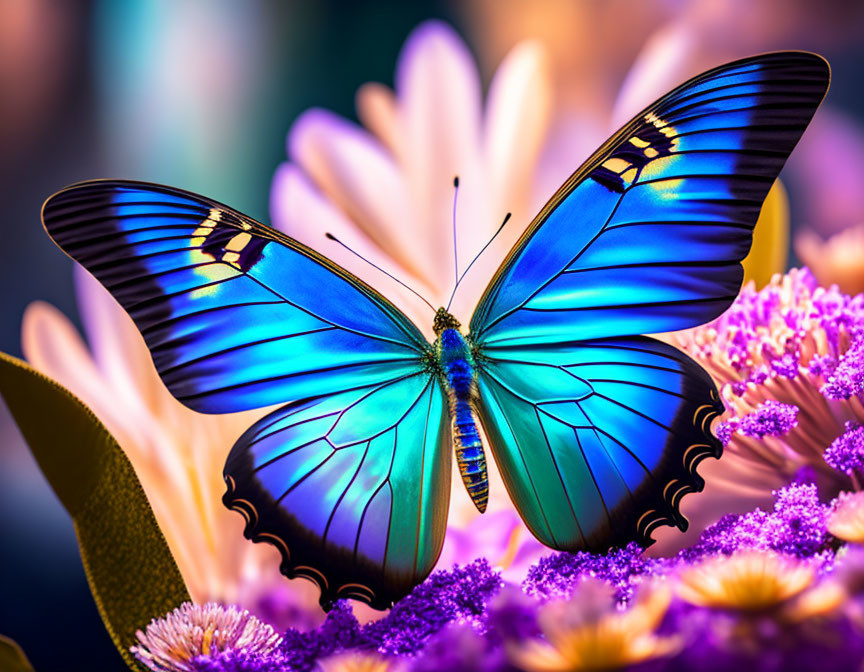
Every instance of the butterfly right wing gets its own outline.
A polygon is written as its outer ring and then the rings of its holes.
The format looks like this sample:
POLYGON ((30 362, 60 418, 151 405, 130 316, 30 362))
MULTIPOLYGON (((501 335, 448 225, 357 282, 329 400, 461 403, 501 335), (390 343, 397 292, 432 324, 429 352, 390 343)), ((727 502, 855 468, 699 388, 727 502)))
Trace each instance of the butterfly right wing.
POLYGON ((274 544, 282 554, 281 572, 291 578, 298 576, 316 581, 320 588, 323 607, 340 598, 357 598, 379 609, 388 608, 427 576, 438 559, 444 539, 449 498, 451 449, 446 401, 435 375, 424 371, 366 387, 290 404, 261 419, 237 441, 226 463, 224 475, 228 488, 223 503, 245 516, 247 538, 274 544))
POLYGON ((234 412, 360 387, 424 370, 428 343, 416 327, 385 298, 313 250, 215 201, 174 188, 129 181, 97 180, 70 186, 51 197, 43 207, 43 224, 53 240, 98 279, 131 315, 147 344, 159 374, 173 395, 190 408, 205 413, 234 412))

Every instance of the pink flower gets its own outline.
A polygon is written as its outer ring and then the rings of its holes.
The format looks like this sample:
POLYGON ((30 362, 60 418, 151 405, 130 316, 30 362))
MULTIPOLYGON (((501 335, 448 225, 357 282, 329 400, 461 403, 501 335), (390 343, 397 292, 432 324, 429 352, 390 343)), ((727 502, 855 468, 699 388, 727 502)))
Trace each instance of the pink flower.
POLYGON ((271 626, 261 622, 247 611, 232 606, 226 607, 213 603, 199 605, 186 602, 162 618, 154 618, 144 631, 137 631, 138 644, 130 648, 132 652, 146 667, 155 672, 195 672, 197 668, 193 661, 197 656, 216 656, 224 652, 241 652, 247 655, 265 655, 274 652, 281 642, 281 637, 271 626))

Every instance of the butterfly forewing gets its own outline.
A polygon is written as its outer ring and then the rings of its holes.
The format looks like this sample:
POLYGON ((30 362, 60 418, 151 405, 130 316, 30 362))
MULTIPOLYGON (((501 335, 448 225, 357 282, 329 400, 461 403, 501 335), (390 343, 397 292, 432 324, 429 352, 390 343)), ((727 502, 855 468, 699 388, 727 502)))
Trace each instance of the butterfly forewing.
POLYGON ((45 228, 59 246, 95 276, 129 312, 144 337, 160 375, 173 395, 196 411, 225 412, 256 408, 387 380, 420 369, 427 343, 416 327, 381 296, 307 248, 225 206, 199 196, 166 187, 123 181, 94 181, 72 186, 51 197, 42 209, 45 228))
POLYGON ((829 78, 827 62, 812 54, 788 52, 761 56, 725 65, 689 81, 639 114, 591 157, 550 200, 514 248, 480 301, 469 326, 474 341, 488 348, 525 342, 529 344, 668 331, 699 325, 719 315, 735 300, 743 275, 741 260, 747 255, 763 200, 826 92, 829 78))

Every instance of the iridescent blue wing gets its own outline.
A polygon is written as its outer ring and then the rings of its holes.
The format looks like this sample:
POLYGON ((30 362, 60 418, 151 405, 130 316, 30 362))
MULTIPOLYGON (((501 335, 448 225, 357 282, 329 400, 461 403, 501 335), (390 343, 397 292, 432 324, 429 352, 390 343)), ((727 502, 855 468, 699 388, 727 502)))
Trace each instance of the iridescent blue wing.
POLYGON ((469 327, 474 341, 487 347, 671 331, 696 326, 716 317, 730 305, 740 288, 743 272, 740 262, 749 251, 754 226, 765 196, 825 94, 829 79, 828 64, 818 55, 788 52, 749 58, 711 70, 687 82, 644 110, 605 143, 557 192, 525 232, 481 298, 469 327))
POLYGON ((479 415, 506 486, 527 525, 541 542, 556 549, 601 551, 634 540, 650 545, 650 534, 659 524, 674 524, 686 530, 686 520, 677 512, 681 496, 704 487, 695 467, 706 456, 720 457, 721 445, 710 433, 710 421, 724 410, 710 377, 691 359, 673 347, 646 337, 630 337, 551 345, 513 347, 500 356, 485 361, 479 373, 479 415))
POLYGON ((221 204, 193 194, 166 187, 126 181, 93 181, 74 185, 52 196, 43 207, 43 222, 48 233, 63 250, 93 274, 129 312, 144 337, 160 375, 173 395, 192 409, 210 413, 238 411, 364 386, 422 370, 427 343, 417 328, 382 296, 307 247, 221 204))
POLYGON ((282 572, 290 577, 300 576, 314 580, 320 587, 322 605, 347 597, 363 600, 382 610, 406 594, 430 572, 439 555, 444 538, 449 497, 451 448, 444 396, 435 377, 427 371, 364 388, 291 404, 265 417, 246 432, 234 446, 226 464, 225 477, 229 487, 223 502, 246 517, 246 537, 275 544, 282 554, 282 572))
POLYGON ((705 421, 722 409, 713 384, 697 365, 669 347, 634 335, 693 327, 716 317, 734 301, 743 277, 741 263, 751 245, 752 232, 765 196, 824 96, 830 79, 827 63, 813 54, 786 52, 745 59, 711 70, 680 86, 635 117, 598 150, 553 196, 508 256, 478 304, 469 329, 480 368, 480 415, 509 492, 529 527, 545 542, 563 549, 600 548, 632 538, 647 542, 651 528, 660 522, 684 523, 676 508, 681 494, 702 486, 693 468, 700 457, 721 452, 705 421))

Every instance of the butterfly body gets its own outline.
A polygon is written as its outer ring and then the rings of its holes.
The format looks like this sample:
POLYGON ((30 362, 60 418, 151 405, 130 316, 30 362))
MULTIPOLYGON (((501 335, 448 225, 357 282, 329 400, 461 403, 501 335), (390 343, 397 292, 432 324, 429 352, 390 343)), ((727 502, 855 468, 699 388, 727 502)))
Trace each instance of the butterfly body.
POLYGON ((386 297, 313 249, 216 201, 171 187, 120 180, 93 180, 68 187, 47 200, 42 215, 46 230, 62 249, 86 267, 127 310, 141 332, 167 389, 183 404, 202 413, 233 412, 278 405, 239 437, 226 459, 224 504, 244 516, 246 537, 278 547, 285 576, 310 578, 320 586, 322 606, 350 597, 384 609, 409 592, 435 568, 445 539, 454 449, 462 480, 481 512, 488 492, 482 435, 515 508, 532 534, 551 549, 599 552, 634 541, 648 545, 658 525, 688 526, 679 508, 682 497, 705 486, 696 469, 702 459, 723 453, 710 424, 724 409, 716 385, 698 363, 665 342, 644 335, 695 327, 719 316, 736 299, 762 202, 826 92, 830 75, 827 63, 815 54, 781 51, 725 64, 685 82, 634 117, 577 169, 534 219, 496 272, 464 330, 446 308, 436 311, 433 342, 386 297))
POLYGON ((436 329, 437 337, 434 350, 435 363, 440 373, 439 378, 448 398, 452 441, 460 474, 470 497, 479 511, 485 512, 488 500, 488 482, 485 455, 478 428, 475 406, 477 395, 477 367, 470 344, 460 332, 458 322, 442 307, 436 315, 436 329))

